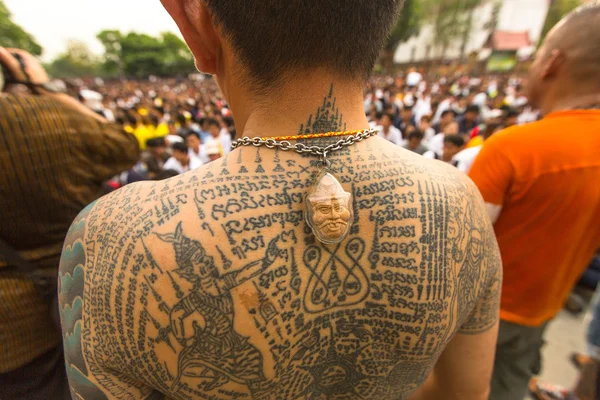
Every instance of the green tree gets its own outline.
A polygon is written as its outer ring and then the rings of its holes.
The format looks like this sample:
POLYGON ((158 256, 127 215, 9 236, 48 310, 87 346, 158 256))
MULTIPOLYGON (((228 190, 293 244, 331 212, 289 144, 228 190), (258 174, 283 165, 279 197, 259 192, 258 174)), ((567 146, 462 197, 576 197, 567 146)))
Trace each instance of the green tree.
POLYGON ((12 21, 12 15, 2 0, 0 0, 0 44, 6 47, 19 48, 38 56, 42 54, 43 50, 39 43, 34 39, 32 35, 28 33, 21 27, 12 21))
POLYGON ((174 34, 169 32, 161 33, 162 42, 164 47, 165 57, 163 61, 164 72, 168 75, 186 75, 195 71, 194 58, 186 43, 181 38, 174 34))
POLYGON ((51 76, 59 78, 90 77, 98 74, 98 62, 84 42, 73 40, 68 42, 66 52, 58 56, 48 67, 48 71, 51 76))
POLYGON ((582 4, 582 0, 552 0, 545 23, 542 33, 541 40, 543 40, 551 29, 566 15, 577 7, 582 4))
POLYGON ((166 32, 157 37, 133 32, 126 34, 113 30, 100 32, 97 36, 98 40, 103 44, 105 51, 102 63, 102 70, 105 75, 124 75, 141 78, 151 75, 163 76, 186 75, 194 71, 194 59, 186 44, 175 34, 166 32))
POLYGON ((142 78, 151 75, 163 75, 164 49, 161 40, 146 34, 140 34, 132 32, 124 36, 121 42, 122 49, 124 70, 127 75, 142 78))
POLYGON ((122 76, 124 73, 123 59, 121 42, 123 38, 123 34, 118 30, 104 30, 97 35, 97 39, 101 42, 105 50, 103 59, 101 65, 101 71, 103 75, 110 76, 122 76))
POLYGON ((394 28, 389 37, 384 48, 381 61, 388 73, 391 73, 393 68, 394 53, 399 44, 404 42, 414 35, 418 34, 420 23, 422 19, 422 12, 419 0, 405 0, 403 9, 394 28))

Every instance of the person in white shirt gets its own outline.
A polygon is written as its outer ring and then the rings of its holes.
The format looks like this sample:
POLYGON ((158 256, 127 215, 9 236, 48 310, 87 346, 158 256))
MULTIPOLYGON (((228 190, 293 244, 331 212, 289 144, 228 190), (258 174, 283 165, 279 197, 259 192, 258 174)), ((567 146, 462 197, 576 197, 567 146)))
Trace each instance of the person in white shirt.
POLYGON ((191 158, 198 158, 204 165, 210 161, 206 151, 205 146, 202 142, 201 138, 199 133, 195 132, 190 132, 186 138, 186 142, 188 146, 189 150, 189 154, 191 158))
POLYGON ((177 172, 180 174, 202 167, 202 162, 198 158, 194 157, 190 157, 189 152, 188 146, 183 143, 175 143, 172 147, 172 157, 164 164, 163 169, 166 170, 172 170, 177 172))
MULTIPOLYGON (((468 148, 461 151, 454 156, 453 160, 456 164, 456 167, 464 173, 468 174, 474 162, 481 151, 484 145, 480 145, 474 147, 468 148)), ((488 123, 482 135, 484 142, 490 137, 497 132, 505 128, 501 123, 488 123)))
POLYGON ((407 76, 406 81, 407 85, 410 87, 415 87, 419 85, 423 79, 423 77, 415 68, 411 68, 411 69, 407 76))
POLYGON ((403 139, 402 132, 397 128, 393 126, 394 118, 392 114, 388 113, 384 113, 381 117, 379 121, 380 125, 376 128, 380 130, 378 135, 397 145, 403 145, 403 139))
POLYGON ((431 151, 426 152, 423 156, 430 159, 434 159, 442 161, 452 165, 456 167, 458 163, 453 159, 458 153, 464 149, 465 145, 465 140, 462 135, 455 134, 450 135, 446 135, 444 139, 443 149, 441 154, 438 154, 431 151))
MULTIPOLYGON (((436 135, 429 141, 427 145, 430 150, 428 153, 434 153, 428 158, 437 158, 441 157, 443 153, 444 143, 446 136, 451 135, 455 135, 459 133, 459 126, 456 121, 452 121, 443 128, 443 132, 436 135)), ((428 157, 427 152, 424 156, 428 157)))
POLYGON ((230 152, 232 143, 231 136, 227 130, 222 128, 218 121, 214 119, 210 119, 208 123, 208 128, 211 138, 206 141, 205 145, 208 145, 209 142, 213 140, 217 141, 220 147, 220 155, 224 156, 230 152))
POLYGON ((431 115, 424 115, 420 120, 418 128, 424 135, 423 144, 428 147, 428 144, 433 138, 436 134, 435 130, 431 125, 431 115))

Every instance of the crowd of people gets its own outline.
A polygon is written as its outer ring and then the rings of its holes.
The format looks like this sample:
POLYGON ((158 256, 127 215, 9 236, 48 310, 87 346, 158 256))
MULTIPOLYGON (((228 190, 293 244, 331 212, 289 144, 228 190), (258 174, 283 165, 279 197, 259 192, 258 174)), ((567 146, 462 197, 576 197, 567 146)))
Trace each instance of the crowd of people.
MULTIPOLYGON (((445 76, 426 75, 426 69, 413 68, 403 73, 371 77, 365 91, 364 108, 371 127, 379 129, 379 135, 393 143, 428 158, 450 163, 467 174, 485 140, 498 131, 515 125, 535 121, 540 114, 531 108, 522 92, 523 79, 517 76, 469 75, 445 76)), ((162 179, 192 170, 226 155, 231 151, 231 145, 237 134, 232 113, 211 76, 195 75, 185 79, 162 79, 151 77, 145 81, 117 81, 105 82, 100 79, 73 82, 69 85, 72 96, 77 96, 92 109, 106 118, 123 126, 125 130, 135 136, 143 153, 139 163, 127 173, 119 175, 109 183, 112 189, 128 183, 148 179, 162 179)))

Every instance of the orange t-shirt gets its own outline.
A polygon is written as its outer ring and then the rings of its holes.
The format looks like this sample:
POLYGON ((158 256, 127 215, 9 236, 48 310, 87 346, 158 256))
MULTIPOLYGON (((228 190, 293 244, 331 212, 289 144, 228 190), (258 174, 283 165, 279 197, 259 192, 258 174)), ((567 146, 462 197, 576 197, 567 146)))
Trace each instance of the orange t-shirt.
POLYGON ((469 173, 487 203, 503 207, 495 228, 503 258, 504 278, 500 317, 507 322, 534 327, 538 326, 551 319, 559 312, 573 287, 587 267, 600 244, 600 110, 554 112, 539 122, 510 128, 495 135, 487 141, 469 173))

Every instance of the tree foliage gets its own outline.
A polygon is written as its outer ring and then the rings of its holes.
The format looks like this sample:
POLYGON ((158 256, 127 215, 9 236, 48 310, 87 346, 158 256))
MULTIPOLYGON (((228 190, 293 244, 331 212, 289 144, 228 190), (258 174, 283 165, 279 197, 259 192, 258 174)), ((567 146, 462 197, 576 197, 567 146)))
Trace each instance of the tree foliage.
POLYGON ((107 74, 111 75, 118 74, 133 77, 146 77, 150 75, 163 76, 185 75, 195 71, 193 57, 186 44, 177 35, 170 33, 163 33, 157 37, 133 32, 125 34, 115 30, 100 32, 97 37, 105 48, 102 65, 102 70, 107 74))
POLYGON ((395 49, 399 43, 405 42, 412 36, 418 33, 422 17, 422 11, 419 0, 405 0, 403 9, 394 28, 389 37, 386 45, 386 49, 395 49))
POLYGON ((21 27, 12 21, 12 15, 2 0, 0 0, 0 32, 1 44, 6 47, 19 48, 38 56, 42 54, 43 50, 40 44, 36 41, 32 35, 27 32, 21 27))
POLYGON ((66 52, 58 56, 51 64, 47 66, 49 74, 54 77, 63 78, 77 78, 94 76, 98 74, 98 60, 90 51, 86 44, 80 41, 72 40, 68 42, 66 52))

